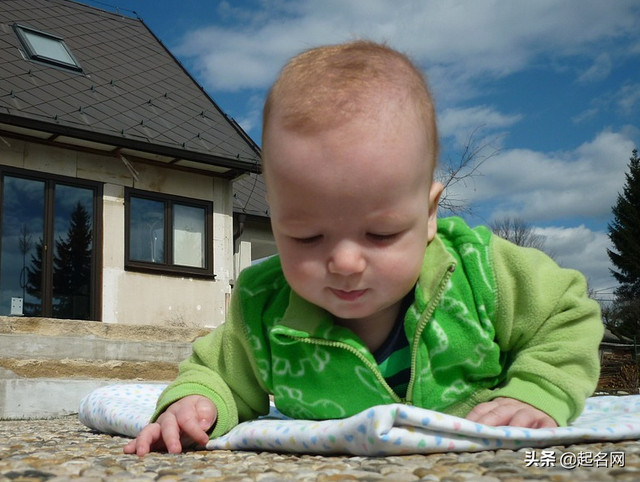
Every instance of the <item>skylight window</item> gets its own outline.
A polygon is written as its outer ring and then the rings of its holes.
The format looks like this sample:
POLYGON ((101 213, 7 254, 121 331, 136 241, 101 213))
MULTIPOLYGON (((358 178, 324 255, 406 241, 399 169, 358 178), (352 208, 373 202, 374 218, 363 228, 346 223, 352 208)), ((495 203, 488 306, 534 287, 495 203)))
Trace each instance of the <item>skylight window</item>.
POLYGON ((32 60, 60 67, 78 72, 83 70, 65 43, 63 38, 27 27, 16 24, 13 27, 28 57, 32 60))

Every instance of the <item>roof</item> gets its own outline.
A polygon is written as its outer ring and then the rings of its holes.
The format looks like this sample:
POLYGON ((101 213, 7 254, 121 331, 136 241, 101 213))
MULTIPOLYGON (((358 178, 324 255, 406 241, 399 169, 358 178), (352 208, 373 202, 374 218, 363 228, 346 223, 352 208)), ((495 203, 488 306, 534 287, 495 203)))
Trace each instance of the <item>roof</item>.
POLYGON ((616 331, 612 331, 609 327, 605 326, 603 336, 603 342, 614 344, 633 345, 635 344, 634 340, 628 337, 622 335, 616 331))
POLYGON ((233 212, 240 213, 263 218, 269 218, 269 207, 266 200, 266 187, 263 175, 259 174, 250 174, 250 175, 238 180, 233 183, 233 212))
POLYGON ((49 142, 140 158, 213 172, 232 178, 247 172, 259 172, 260 149, 233 119, 229 118, 140 19, 129 17, 68 0, 1 0, 0 9, 0 131, 37 138, 49 142), (30 60, 13 28, 17 24, 62 38, 82 68, 81 74, 30 60))

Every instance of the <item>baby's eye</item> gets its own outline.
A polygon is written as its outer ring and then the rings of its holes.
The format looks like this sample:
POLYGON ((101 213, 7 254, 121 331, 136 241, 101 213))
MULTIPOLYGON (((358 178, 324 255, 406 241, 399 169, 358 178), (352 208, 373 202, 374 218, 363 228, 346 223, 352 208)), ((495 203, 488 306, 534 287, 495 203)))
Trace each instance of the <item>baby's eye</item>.
POLYGON ((322 235, 316 235, 316 236, 301 238, 292 238, 296 243, 303 244, 312 244, 321 240, 322 239, 322 235))
POLYGON ((373 241, 378 242, 388 242, 393 240, 398 237, 400 233, 381 234, 373 233, 367 233, 367 237, 373 241))

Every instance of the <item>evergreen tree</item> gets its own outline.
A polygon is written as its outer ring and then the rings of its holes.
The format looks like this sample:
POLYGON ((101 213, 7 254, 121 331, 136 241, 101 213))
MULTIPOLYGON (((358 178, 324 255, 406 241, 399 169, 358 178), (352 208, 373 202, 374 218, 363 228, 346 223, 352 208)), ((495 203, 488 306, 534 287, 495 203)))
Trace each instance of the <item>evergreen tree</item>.
POLYGON ((622 334, 631 338, 640 338, 640 162, 637 149, 633 149, 629 165, 629 171, 626 175, 626 182, 622 194, 618 194, 617 203, 611 208, 615 219, 608 225, 609 235, 615 250, 607 250, 610 258, 617 270, 612 269, 611 272, 620 285, 615 290, 616 298, 615 315, 612 324, 622 334))
POLYGON ((43 240, 41 237, 35 245, 35 252, 31 254, 31 266, 25 267, 26 275, 26 284, 24 288, 27 293, 37 300, 37 303, 30 302, 25 298, 24 314, 28 316, 41 316, 42 312, 42 307, 41 303, 42 297, 43 254, 43 240))
MULTIPOLYGON (((55 250, 53 258, 53 316, 57 318, 88 319, 90 314, 91 263, 92 255, 92 230, 91 217, 82 203, 78 202, 71 214, 65 239, 61 236, 55 242, 55 250)), ((26 268, 27 278, 26 291, 32 296, 39 300, 43 297, 42 291, 44 258, 43 241, 41 237, 35 246, 35 252, 31 257, 31 266, 26 268)), ((34 312, 30 315, 36 315, 40 312, 34 312)))
POLYGON ((622 194, 618 194, 617 203, 612 209, 614 220, 608 225, 609 235, 615 250, 608 250, 608 254, 612 262, 618 270, 611 270, 613 275, 620 285, 616 290, 616 295, 623 300, 627 301, 640 299, 640 160, 637 149, 634 149, 629 165, 629 171, 626 175, 626 182, 622 194))
POLYGON ((79 319, 87 319, 89 315, 89 294, 91 278, 92 240, 91 218, 85 207, 79 201, 71 214, 66 239, 59 238, 55 243, 56 247, 53 262, 53 297, 59 303, 54 303, 53 309, 55 317, 79 319))

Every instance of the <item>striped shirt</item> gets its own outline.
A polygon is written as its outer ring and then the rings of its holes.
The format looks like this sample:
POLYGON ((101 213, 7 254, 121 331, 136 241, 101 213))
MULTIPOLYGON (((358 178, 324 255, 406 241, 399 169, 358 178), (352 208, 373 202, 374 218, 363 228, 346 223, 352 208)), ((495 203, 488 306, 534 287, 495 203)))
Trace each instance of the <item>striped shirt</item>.
POLYGON ((411 374, 411 356, 409 344, 404 328, 404 318, 406 313, 414 299, 414 294, 412 290, 403 300, 399 314, 390 334, 383 343, 373 354, 381 372, 387 383, 399 397, 405 398, 411 374))

